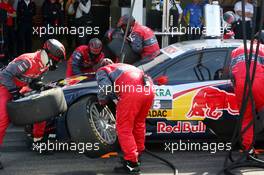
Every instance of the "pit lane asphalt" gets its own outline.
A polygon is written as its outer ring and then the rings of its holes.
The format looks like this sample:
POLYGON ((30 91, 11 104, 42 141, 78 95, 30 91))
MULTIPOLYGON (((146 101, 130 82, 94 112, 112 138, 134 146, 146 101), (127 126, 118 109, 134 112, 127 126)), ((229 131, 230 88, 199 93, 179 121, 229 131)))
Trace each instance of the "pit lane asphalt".
MULTIPOLYGON (((114 175, 113 170, 112 172, 113 167, 119 165, 119 158, 103 159, 90 159, 81 154, 70 152, 57 152, 52 155, 40 155, 28 149, 25 144, 25 135, 22 128, 15 127, 10 125, 5 138, 3 146, 0 151, 1 156, 0 159, 3 163, 5 169, 0 171, 0 175, 114 175)), ((169 160, 176 166, 180 175, 207 175, 216 174, 221 170, 226 153, 224 152, 217 152, 215 155, 207 152, 177 152, 173 154, 164 151, 164 149, 161 145, 153 147, 151 143, 147 147, 160 156, 169 160)), ((173 175, 172 170, 162 162, 146 154, 142 158, 142 175, 173 175)), ((49 81, 63 78, 65 69, 65 64, 60 65, 60 69, 52 74, 49 73, 44 81, 49 81)), ((250 175, 264 175, 264 170, 258 169, 243 169, 241 174, 250 175)), ((262 157, 264 160, 264 154, 262 157)))

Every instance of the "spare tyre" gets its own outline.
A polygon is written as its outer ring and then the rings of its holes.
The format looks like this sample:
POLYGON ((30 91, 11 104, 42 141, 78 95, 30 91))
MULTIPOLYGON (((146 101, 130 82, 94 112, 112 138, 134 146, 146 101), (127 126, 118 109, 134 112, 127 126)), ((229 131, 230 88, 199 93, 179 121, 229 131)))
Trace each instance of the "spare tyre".
POLYGON ((67 115, 67 125, 71 140, 77 143, 83 143, 87 144, 92 145, 91 149, 85 151, 85 155, 90 158, 97 158, 101 156, 110 152, 116 151, 118 147, 118 142, 116 133, 115 128, 115 118, 112 112, 107 106, 103 107, 98 103, 96 96, 86 96, 78 101, 69 108, 67 115))
POLYGON ((50 118, 58 116, 59 114, 67 111, 67 106, 66 101, 64 97, 64 94, 61 88, 56 88, 48 90, 47 90, 18 100, 10 102, 7 104, 7 108, 10 120, 15 125, 26 125, 41 122, 50 119, 50 118))
MULTIPOLYGON (((123 52, 125 53, 124 61, 123 63, 129 64, 133 64, 137 62, 141 59, 140 55, 135 53, 129 45, 128 43, 125 43, 123 52)), ((123 42, 123 39, 119 38, 114 38, 107 46, 107 47, 116 57, 121 58, 121 54, 120 54, 123 42)))

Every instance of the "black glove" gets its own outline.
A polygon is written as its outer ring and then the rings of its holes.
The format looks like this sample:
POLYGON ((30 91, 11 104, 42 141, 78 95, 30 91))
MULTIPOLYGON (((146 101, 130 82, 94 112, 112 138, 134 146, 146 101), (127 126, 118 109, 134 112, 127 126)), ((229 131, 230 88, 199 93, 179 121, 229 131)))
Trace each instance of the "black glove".
POLYGON ((149 87, 151 83, 150 80, 151 82, 150 78, 146 75, 144 75, 143 78, 143 82, 144 86, 149 87))
POLYGON ((88 1, 89 0, 80 0, 81 3, 85 6, 88 1))
POLYGON ((13 98, 13 100, 16 100, 20 98, 21 97, 23 97, 23 95, 18 92, 20 91, 16 90, 14 90, 10 92, 13 98))
POLYGON ((45 87, 44 83, 41 81, 37 80, 33 80, 29 85, 29 86, 31 89, 39 91, 43 89, 43 87, 45 87))

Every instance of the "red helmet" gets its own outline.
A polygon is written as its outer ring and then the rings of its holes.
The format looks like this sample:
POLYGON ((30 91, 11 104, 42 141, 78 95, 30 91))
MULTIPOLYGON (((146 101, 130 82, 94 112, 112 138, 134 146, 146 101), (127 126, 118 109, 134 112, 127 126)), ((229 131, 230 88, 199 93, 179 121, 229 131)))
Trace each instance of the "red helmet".
POLYGON ((44 43, 43 48, 47 53, 49 58, 50 59, 56 62, 58 62, 62 60, 66 59, 66 52, 64 47, 63 44, 58 41, 59 40, 54 39, 50 39, 48 40, 44 43))
POLYGON ((112 60, 108 58, 106 58, 102 59, 99 63, 99 68, 102 67, 112 64, 113 64, 113 61, 112 60))
POLYGON ((94 55, 99 55, 101 53, 103 45, 101 41, 101 40, 98 39, 98 38, 94 38, 89 41, 89 46, 90 52, 94 55))
POLYGON ((119 20, 117 24, 117 27, 120 28, 120 27, 124 29, 125 29, 129 21, 129 20, 130 18, 130 27, 131 25, 132 27, 135 23, 135 19, 132 15, 131 18, 131 20, 130 17, 131 16, 127 14, 123 16, 119 19, 119 20))

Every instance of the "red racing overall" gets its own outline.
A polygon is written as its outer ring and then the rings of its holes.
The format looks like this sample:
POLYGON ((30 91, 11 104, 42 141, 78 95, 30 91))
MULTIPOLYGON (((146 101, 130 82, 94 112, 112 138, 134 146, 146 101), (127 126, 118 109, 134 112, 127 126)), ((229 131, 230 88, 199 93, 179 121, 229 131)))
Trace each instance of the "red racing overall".
POLYGON ((100 52, 102 53, 93 61, 91 59, 89 55, 90 50, 89 49, 89 45, 83 45, 81 46, 80 46, 74 51, 69 60, 67 64, 67 66, 66 77, 70 77, 76 75, 83 74, 81 73, 86 73, 95 72, 94 66, 101 60, 105 57, 104 53, 100 52))
MULTIPOLYGON (((234 77, 234 88, 238 103, 240 107, 242 104, 243 93, 244 89, 244 85, 246 77, 246 71, 244 51, 244 47, 243 45, 233 51, 232 54, 231 66, 232 68, 232 73, 234 77)), ((256 110, 259 111, 263 110, 264 104, 264 90, 263 92, 264 86, 264 45, 260 45, 258 59, 257 63, 256 72, 253 85, 252 88, 256 110)), ((248 150, 250 149, 253 141, 253 124, 242 136, 242 143, 245 149, 248 150)), ((250 100, 247 105, 244 117, 242 121, 242 131, 248 125, 253 118, 251 101, 250 103, 250 100)), ((256 44, 254 44, 253 55, 250 70, 250 75, 252 75, 253 65, 253 61, 255 57, 256 49, 256 44)), ((250 50, 250 46, 248 46, 248 54, 250 50)))
POLYGON ((149 110, 151 108, 154 98, 153 84, 150 79, 150 86, 144 86, 143 79, 144 75, 143 71, 133 66, 126 64, 118 63, 105 66, 99 69, 96 74, 99 89, 98 94, 98 98, 101 103, 109 100, 109 97, 118 99, 116 111, 116 128, 119 142, 122 150, 124 154, 124 159, 133 162, 138 162, 138 155, 144 151, 145 147, 144 145, 145 141, 145 132, 146 128, 145 124, 145 120, 149 110), (116 88, 110 92, 105 92, 110 87, 116 88))
MULTIPOLYGON (((41 50, 34 53, 24 54, 18 57, 9 63, 7 67, 0 71, 0 144, 2 144, 5 133, 9 123, 9 119, 7 111, 7 105, 8 101, 12 100, 12 96, 10 92, 17 90, 19 90, 23 87, 27 86, 32 80, 41 77, 42 74, 48 70, 48 67, 44 65, 41 60, 41 50)), ((41 137, 44 135, 45 127, 45 122, 34 125, 33 133, 34 137, 41 137)))
POLYGON ((152 59, 159 55, 160 53, 160 48, 158 42, 154 33, 151 29, 145 26, 138 24, 140 23, 135 22, 134 27, 133 25, 132 31, 130 35, 131 39, 131 46, 134 52, 138 53, 141 55, 141 59, 152 59))

